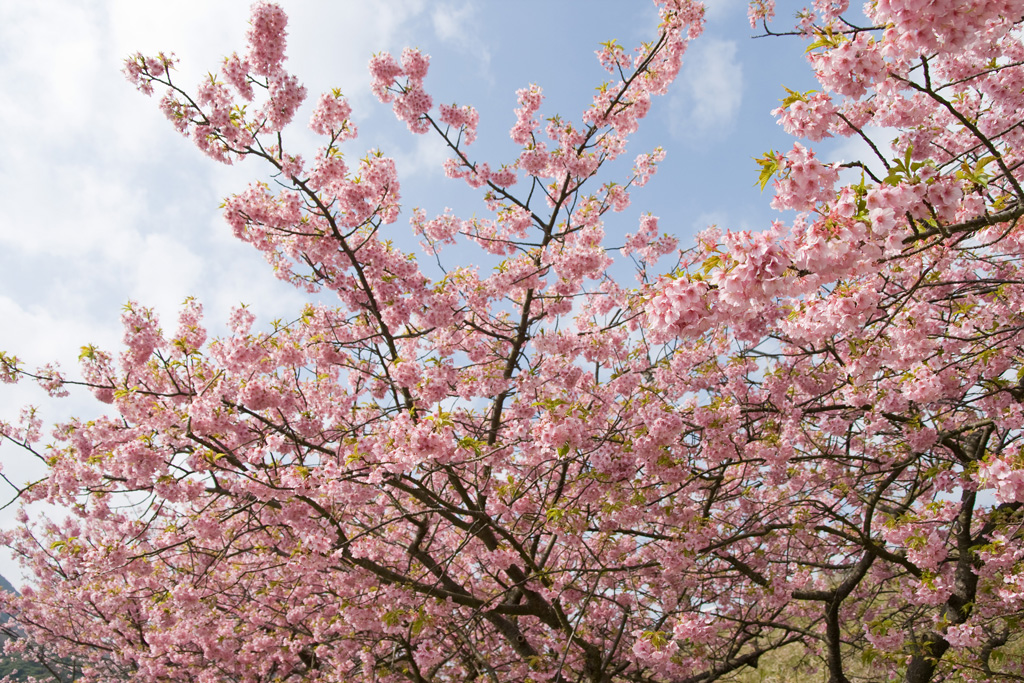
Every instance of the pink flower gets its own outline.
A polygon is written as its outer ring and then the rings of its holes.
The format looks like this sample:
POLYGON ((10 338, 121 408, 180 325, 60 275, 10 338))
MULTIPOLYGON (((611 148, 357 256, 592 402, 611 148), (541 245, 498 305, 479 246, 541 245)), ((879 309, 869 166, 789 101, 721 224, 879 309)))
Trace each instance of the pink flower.
POLYGON ((269 76, 276 72, 285 58, 287 16, 279 5, 261 0, 252 6, 249 30, 247 34, 249 49, 247 60, 257 74, 269 76))
POLYGON ((426 76, 429 65, 430 59, 429 55, 423 54, 419 50, 411 48, 407 48, 402 52, 401 62, 404 73, 413 81, 421 81, 426 76))
POLYGON ((448 125, 454 126, 463 130, 463 140, 466 145, 470 145, 476 140, 476 132, 479 121, 479 115, 475 108, 469 106, 457 107, 453 105, 440 105, 441 121, 448 125))
POLYGON ((233 86, 242 98, 247 101, 253 100, 253 91, 249 76, 250 66, 247 60, 241 59, 237 54, 233 54, 229 57, 225 58, 221 71, 228 83, 233 86))
POLYGON ((709 291, 707 283, 681 278, 672 280, 648 301, 647 317, 651 327, 665 334, 677 334, 687 336, 695 336, 708 327, 709 306, 706 300, 709 291))
POLYGON ((994 457, 979 467, 979 477, 982 482, 995 489, 995 497, 998 502, 1005 503, 1024 502, 1024 469, 1012 467, 1005 459, 994 457))
POLYGON ((403 74, 402 68, 390 53, 381 53, 370 59, 369 66, 372 80, 371 90, 383 104, 392 102, 394 95, 390 90, 395 80, 403 74))
POLYGON ((322 93, 310 119, 310 129, 321 135, 332 135, 337 143, 356 137, 357 129, 349 120, 352 110, 346 99, 341 94, 339 90, 332 93, 322 93))
POLYGON ((831 200, 835 192, 834 186, 838 181, 838 171, 835 166, 822 164, 816 159, 813 151, 804 147, 798 143, 794 143, 794 148, 782 158, 778 166, 785 174, 775 182, 775 196, 772 201, 772 207, 778 210, 794 209, 800 211, 811 210, 820 202, 831 200))
POLYGON ((511 131, 511 137, 514 142, 521 145, 528 145, 532 139, 538 123, 533 117, 543 100, 542 91, 538 86, 531 84, 529 88, 517 90, 517 96, 520 107, 515 110, 516 122, 511 131))

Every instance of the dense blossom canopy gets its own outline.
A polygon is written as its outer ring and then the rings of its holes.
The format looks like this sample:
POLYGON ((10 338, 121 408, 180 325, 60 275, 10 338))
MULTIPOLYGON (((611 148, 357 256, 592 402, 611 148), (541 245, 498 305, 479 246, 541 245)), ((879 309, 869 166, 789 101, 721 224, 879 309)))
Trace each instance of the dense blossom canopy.
MULTIPOLYGON (((627 153, 627 140, 679 72, 687 44, 701 33, 704 8, 694 0, 658 0, 660 23, 635 50, 605 42, 597 55, 610 77, 579 118, 549 116, 537 85, 520 89, 511 138, 522 151, 500 164, 471 156, 480 114, 466 104, 435 107, 428 88, 429 57, 413 49, 371 58, 372 90, 413 133, 441 136, 451 154, 443 170, 482 192, 475 218, 406 212, 412 230, 446 270, 434 279, 381 228, 402 218, 399 179, 387 151, 345 155, 358 131, 339 91, 319 95, 309 125, 324 143, 311 159, 288 151, 286 134, 307 91, 285 67, 285 13, 264 1, 253 6, 247 48, 191 94, 174 82, 172 57, 136 55, 125 64, 127 77, 144 93, 163 92, 160 105, 177 130, 215 160, 263 159, 278 184, 259 182, 226 200, 223 212, 235 236, 262 251, 278 276, 306 290, 337 295, 336 305, 308 305, 293 321, 258 331, 248 310, 236 310, 225 338, 208 340, 198 302, 188 302, 170 333, 134 302, 124 312, 125 348, 118 356, 87 346, 82 355, 82 381, 113 408, 110 416, 60 425, 52 451, 39 447, 41 423, 33 413, 0 434, 45 459, 47 478, 19 492, 23 501, 47 501, 70 511, 59 521, 29 521, 4 537, 31 573, 32 586, 3 604, 41 653, 86 661, 88 681, 417 681, 692 682, 718 680, 785 656, 835 682, 894 677, 913 682, 1020 680, 1024 607, 1024 190, 1024 0, 876 0, 858 24, 844 0, 815 0, 797 24, 821 90, 790 93, 774 114, 801 142, 757 160, 773 206, 794 216, 752 233, 711 228, 683 247, 647 215, 633 234, 605 236, 603 220, 654 174, 664 149, 639 154, 630 177, 608 177, 607 163, 627 153), (840 166, 822 162, 810 144, 834 135, 861 138, 874 157, 840 166), (455 242, 501 261, 490 271, 444 261, 455 242), (607 274, 616 245, 636 262, 640 284, 617 282, 607 274), (898 137, 889 147, 865 133, 879 127, 898 137)), ((4 380, 34 377, 56 395, 70 384, 53 366, 30 372, 7 353, 0 357, 4 380)), ((773 1, 754 0, 750 25, 772 34, 773 1)))

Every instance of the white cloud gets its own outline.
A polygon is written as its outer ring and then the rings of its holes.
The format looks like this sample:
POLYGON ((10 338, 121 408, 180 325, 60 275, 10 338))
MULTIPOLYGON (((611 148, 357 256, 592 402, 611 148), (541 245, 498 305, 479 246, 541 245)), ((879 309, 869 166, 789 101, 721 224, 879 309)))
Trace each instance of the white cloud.
POLYGON ((490 71, 491 54, 487 44, 482 38, 479 17, 479 6, 471 2, 464 2, 457 7, 454 3, 447 2, 436 5, 430 15, 435 34, 441 40, 451 45, 464 54, 476 61, 480 75, 490 81, 494 79, 490 71))
POLYGON ((726 18, 741 9, 746 9, 747 3, 743 0, 711 0, 705 4, 705 19, 709 24, 726 18))
POLYGON ((367 64, 374 53, 389 51, 397 55, 404 47, 416 44, 416 20, 425 10, 424 0, 396 0, 392 2, 367 2, 360 0, 348 0, 332 3, 330 12, 320 11, 321 4, 317 2, 311 12, 311 3, 293 0, 282 3, 290 18, 289 31, 293 38, 289 45, 290 68, 301 77, 314 100, 318 93, 333 88, 340 88, 353 104, 356 122, 368 115, 375 100, 369 91, 370 79, 367 64))
MULTIPOLYGON (((5 127, 13 123, 25 123, 40 115, 47 116, 54 107, 73 110, 75 103, 86 99, 95 82, 99 64, 99 51, 97 37, 100 32, 95 14, 84 8, 55 1, 34 3, 13 3, 5 5, 0 12, 0 42, 10 57, 5 60, 3 76, 5 91, 15 90, 26 95, 16 100, 5 96, 1 111, 5 127)), ((60 130, 78 130, 89 123, 75 117, 67 117, 60 130)))
POLYGON ((467 2, 460 7, 456 7, 451 3, 443 3, 436 6, 431 15, 433 26, 436 34, 444 41, 457 42, 463 42, 470 38, 469 31, 471 23, 476 14, 476 8, 467 2))
POLYGON ((677 91, 671 99, 670 108, 672 117, 671 128, 672 135, 682 142, 697 144, 723 139, 735 126, 743 95, 743 67, 737 60, 737 42, 717 39, 703 39, 693 43, 686 56, 677 91))
POLYGON ((445 160, 450 156, 448 147, 438 136, 430 135, 417 135, 414 139, 414 145, 411 149, 408 145, 396 147, 394 157, 399 179, 408 179, 414 176, 431 177, 443 173, 442 166, 445 160))
POLYGON ((702 231, 711 227, 717 227, 723 230, 728 230, 737 231, 754 229, 746 219, 738 218, 735 213, 724 210, 716 210, 712 211, 706 211, 699 214, 693 219, 690 225, 691 231, 695 233, 702 231))
MULTIPOLYGON (((822 161, 829 163, 844 163, 858 161, 863 163, 880 178, 886 175, 882 162, 864 139, 859 136, 852 136, 848 138, 841 138, 830 146, 825 147, 828 151, 822 157, 822 161)), ((899 135, 897 130, 890 128, 866 127, 863 132, 874 144, 878 151, 884 155, 892 156, 890 142, 899 135)), ((841 174, 841 182, 857 182, 860 176, 860 169, 845 169, 841 174)))

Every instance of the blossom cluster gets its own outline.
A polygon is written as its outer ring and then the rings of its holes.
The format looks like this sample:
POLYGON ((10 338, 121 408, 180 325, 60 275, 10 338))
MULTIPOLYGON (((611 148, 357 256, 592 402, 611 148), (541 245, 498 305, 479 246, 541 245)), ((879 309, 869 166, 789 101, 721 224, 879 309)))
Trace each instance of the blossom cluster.
MULTIPOLYGON (((285 67, 286 15, 273 3, 254 5, 247 48, 191 93, 170 81, 171 57, 131 57, 125 74, 143 93, 167 87, 161 106, 176 128, 216 160, 260 159, 271 176, 224 200, 224 215, 234 235, 263 253, 278 276, 317 296, 291 319, 263 327, 244 306, 232 312, 225 335, 211 339, 198 302, 187 301, 172 332, 134 301, 123 311, 123 352, 82 348, 80 381, 111 407, 108 416, 58 425, 51 450, 40 450, 44 423, 33 409, 0 435, 46 462, 47 476, 17 493, 23 500, 65 507, 66 518, 29 520, 0 535, 36 578, 21 596, 0 594, 0 609, 53 654, 86 662, 86 680, 253 680, 708 680, 739 676, 762 656, 799 647, 834 678, 940 680, 1011 679, 1021 667, 1017 624, 1024 612, 1024 193, 1023 0, 878 0, 865 9, 873 27, 849 21, 847 0, 815 0, 786 32, 803 35, 819 91, 790 92, 775 116, 801 142, 757 160, 781 216, 763 229, 707 228, 685 249, 665 221, 643 213, 633 234, 619 227, 666 154, 662 148, 636 157, 631 172, 614 163, 677 75, 688 43, 703 30, 704 7, 689 0, 662 0, 654 38, 634 49, 604 42, 597 59, 611 77, 577 117, 547 115, 539 86, 518 90, 510 160, 470 158, 480 119, 472 106, 434 105, 424 86, 430 58, 415 49, 371 58, 372 91, 415 133, 435 133, 450 151, 444 173, 482 191, 477 213, 411 211, 408 228, 440 268, 435 279, 400 245, 400 185, 395 162, 376 149, 357 159, 339 147, 357 137, 350 104, 337 90, 319 96, 309 126, 323 140, 315 153, 294 149, 286 132, 306 92, 285 67), (832 136, 859 137, 868 156, 841 166, 804 144, 832 136), (630 289, 616 278, 633 261, 639 285, 630 289), (895 128, 895 142, 874 140, 871 127, 895 128)), ((76 383, 52 364, 31 372, 10 354, 0 354, 0 380, 32 378, 54 396, 76 383)), ((775 2, 753 0, 749 17, 769 31, 775 2)))

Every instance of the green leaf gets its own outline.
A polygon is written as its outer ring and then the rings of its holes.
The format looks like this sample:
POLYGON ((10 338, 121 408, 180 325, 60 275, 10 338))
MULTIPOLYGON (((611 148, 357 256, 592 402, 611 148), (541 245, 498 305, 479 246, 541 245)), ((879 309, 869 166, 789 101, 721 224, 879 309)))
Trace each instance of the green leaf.
POLYGON ((761 191, 763 192, 767 184, 779 170, 778 160, 776 154, 773 150, 769 150, 762 158, 754 158, 755 162, 761 167, 757 182, 760 186, 761 191))
MULTIPOLYGON (((705 276, 709 274, 714 269, 722 264, 722 259, 720 255, 713 255, 704 261, 702 265, 702 271, 705 276)), ((763 184, 762 189, 763 191, 763 184)))
POLYGON ((387 626, 395 627, 399 624, 406 613, 404 609, 396 609, 388 612, 383 615, 382 620, 387 626))
POLYGON ((816 39, 805 49, 805 54, 819 48, 824 48, 833 49, 837 47, 848 40, 843 34, 834 34, 830 28, 827 27, 816 32, 816 39))
POLYGON ((659 649, 667 645, 671 641, 667 633, 660 631, 646 631, 642 633, 642 639, 649 641, 653 647, 659 649))
POLYGON ((982 187, 986 187, 992 176, 985 171, 985 166, 997 159, 993 156, 988 156, 978 160, 972 168, 968 161, 963 162, 959 171, 956 172, 955 176, 960 179, 965 180, 982 187))
POLYGON ((903 159, 895 159, 891 167, 888 174, 883 182, 887 184, 895 186, 907 180, 914 180, 916 177, 916 172, 927 164, 924 162, 913 162, 911 159, 913 151, 913 145, 908 145, 905 153, 903 159))
POLYGON ((810 96, 816 93, 816 90, 810 90, 803 93, 789 89, 785 86, 781 86, 787 91, 788 96, 780 101, 781 101, 783 108, 787 108, 797 101, 806 102, 810 96))

